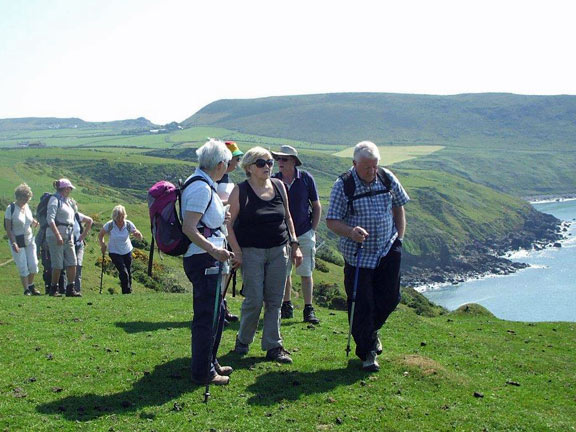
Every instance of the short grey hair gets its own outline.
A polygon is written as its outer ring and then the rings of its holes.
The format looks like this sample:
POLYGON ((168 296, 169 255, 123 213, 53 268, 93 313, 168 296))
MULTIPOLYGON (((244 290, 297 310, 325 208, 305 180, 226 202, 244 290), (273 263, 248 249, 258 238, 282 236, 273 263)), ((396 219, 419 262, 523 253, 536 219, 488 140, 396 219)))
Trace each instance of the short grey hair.
POLYGON ((377 146, 373 142, 369 141, 362 141, 355 146, 354 151, 353 157, 354 161, 358 162, 360 158, 364 158, 380 160, 380 154, 377 146))
POLYGON ((198 157, 199 168, 204 171, 207 172, 211 171, 218 166, 220 162, 227 164, 232 158, 232 154, 222 141, 210 138, 207 142, 195 151, 198 157))
POLYGON ((15 189, 14 193, 16 200, 23 199, 25 198, 29 200, 32 196, 33 195, 31 189, 26 183, 23 183, 18 186, 15 189))
POLYGON ((273 159, 271 153, 263 147, 257 146, 248 150, 244 155, 241 161, 240 166, 244 170, 247 177, 250 177, 250 174, 248 170, 248 167, 253 164, 259 159, 265 159, 263 160, 273 159))
POLYGON ((115 222, 117 220, 118 216, 122 214, 126 217, 127 215, 125 207, 122 205, 119 205, 115 206, 112 212, 112 218, 115 222))

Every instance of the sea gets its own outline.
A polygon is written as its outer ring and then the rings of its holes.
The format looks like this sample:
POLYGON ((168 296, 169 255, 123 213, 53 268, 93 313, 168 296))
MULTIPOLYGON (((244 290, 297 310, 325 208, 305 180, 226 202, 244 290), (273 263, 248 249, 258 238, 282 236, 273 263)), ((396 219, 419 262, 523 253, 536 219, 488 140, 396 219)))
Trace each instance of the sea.
POLYGON ((551 214, 562 220, 571 222, 566 240, 561 241, 562 248, 550 247, 539 251, 533 250, 521 250, 505 256, 514 261, 527 263, 531 266, 509 275, 501 276, 489 276, 481 279, 471 280, 455 285, 441 285, 433 287, 426 287, 419 289, 428 299, 452 311, 465 303, 476 303, 482 305, 499 318, 508 320, 529 322, 552 321, 569 321, 576 322, 576 199, 534 203, 533 206, 539 211, 551 214))

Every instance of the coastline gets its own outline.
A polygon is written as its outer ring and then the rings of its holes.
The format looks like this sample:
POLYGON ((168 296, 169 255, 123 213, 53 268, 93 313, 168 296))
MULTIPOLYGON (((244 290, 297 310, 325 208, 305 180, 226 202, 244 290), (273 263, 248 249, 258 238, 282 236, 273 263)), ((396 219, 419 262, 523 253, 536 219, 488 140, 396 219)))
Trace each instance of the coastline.
MULTIPOLYGON (((457 256, 452 255, 444 262, 431 267, 412 266, 404 271, 402 277, 402 285, 413 288, 420 293, 451 285, 456 285, 468 281, 508 275, 529 267, 529 264, 510 260, 511 255, 520 251, 530 252, 555 247, 562 247, 562 243, 568 239, 567 233, 572 222, 559 220, 553 216, 535 211, 527 222, 523 230, 509 234, 499 239, 490 239, 472 244, 467 247, 457 256)), ((559 201, 560 197, 548 198, 547 202, 559 201)), ((561 200, 572 200, 576 197, 570 198, 565 197, 561 200)))

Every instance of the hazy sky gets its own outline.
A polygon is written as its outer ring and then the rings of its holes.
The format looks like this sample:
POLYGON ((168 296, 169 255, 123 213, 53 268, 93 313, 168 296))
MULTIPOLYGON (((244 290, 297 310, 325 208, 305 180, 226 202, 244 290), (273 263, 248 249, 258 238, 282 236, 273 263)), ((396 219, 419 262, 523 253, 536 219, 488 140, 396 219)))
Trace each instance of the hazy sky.
POLYGON ((218 99, 335 92, 385 92, 443 94, 495 92, 530 94, 576 94, 575 37, 574 13, 568 1, 464 0, 326 1, 304 0, 279 1, 223 0, 211 1, 175 0, 0 0, 0 118, 34 116, 77 117, 93 122, 143 116, 157 123, 184 120, 203 106, 218 99))

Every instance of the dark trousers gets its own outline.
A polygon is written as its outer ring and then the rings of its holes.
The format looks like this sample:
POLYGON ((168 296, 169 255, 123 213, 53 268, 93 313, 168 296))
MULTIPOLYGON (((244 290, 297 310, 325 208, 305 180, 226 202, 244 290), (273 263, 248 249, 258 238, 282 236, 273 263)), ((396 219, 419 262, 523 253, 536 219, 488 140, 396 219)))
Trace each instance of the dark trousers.
POLYGON ((216 299, 216 285, 221 275, 217 274, 205 275, 205 269, 218 266, 218 262, 207 253, 194 255, 184 258, 183 263, 185 273, 193 285, 193 318, 191 326, 191 369, 193 382, 205 383, 216 375, 215 367, 217 353, 221 338, 224 325, 225 310, 221 294, 218 300, 218 318, 215 331, 213 324, 216 299))
POLYGON ((122 291, 123 294, 130 294, 132 291, 131 285, 132 281, 131 271, 132 257, 132 252, 123 255, 112 253, 108 253, 111 260, 117 269, 119 273, 122 291))
MULTIPOLYGON (((376 341, 376 334, 396 307, 400 301, 400 268, 402 249, 400 242, 396 241, 387 255, 380 259, 376 269, 360 268, 356 293, 354 320, 352 326, 352 335, 356 343, 356 354, 361 360, 365 360, 368 353, 374 350, 374 345, 376 341)), ((348 298, 348 314, 350 318, 356 267, 346 263, 344 270, 344 279, 345 287, 348 298)))

